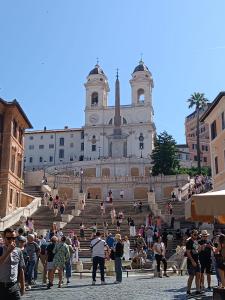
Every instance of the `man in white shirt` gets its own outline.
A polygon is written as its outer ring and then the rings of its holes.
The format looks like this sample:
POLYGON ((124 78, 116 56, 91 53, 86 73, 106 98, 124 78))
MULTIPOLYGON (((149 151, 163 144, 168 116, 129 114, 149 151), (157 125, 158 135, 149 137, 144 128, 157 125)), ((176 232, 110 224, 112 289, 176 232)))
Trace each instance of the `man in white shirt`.
POLYGON ((95 285, 96 281, 96 273, 98 265, 99 265, 101 276, 101 284, 105 284, 104 271, 105 252, 105 248, 107 248, 108 247, 105 241, 101 239, 101 234, 100 232, 96 232, 96 236, 91 242, 90 247, 92 251, 93 266, 92 277, 92 285, 95 285))

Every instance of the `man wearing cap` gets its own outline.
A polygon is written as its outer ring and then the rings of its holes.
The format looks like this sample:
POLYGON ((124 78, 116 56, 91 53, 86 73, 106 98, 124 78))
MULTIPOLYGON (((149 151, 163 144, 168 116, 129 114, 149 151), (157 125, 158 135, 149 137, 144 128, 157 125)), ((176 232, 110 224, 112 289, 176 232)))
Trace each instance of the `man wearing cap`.
POLYGON ((187 269, 189 276, 187 284, 187 295, 190 295, 191 286, 194 278, 195 276, 196 286, 196 293, 197 295, 201 293, 200 290, 200 268, 199 255, 199 251, 201 246, 199 245, 197 240, 198 238, 198 231, 194 229, 191 233, 191 237, 187 240, 186 246, 187 262, 187 269))
POLYGON ((206 231, 208 230, 202 230, 201 233, 201 239, 199 242, 200 247, 199 258, 201 266, 200 285, 202 290, 204 287, 204 272, 206 272, 207 276, 208 290, 211 291, 211 276, 212 262, 211 253, 213 249, 213 245, 212 244, 208 239, 208 238, 210 234, 206 231))
POLYGON ((6 228, 4 231, 4 246, 0 246, 0 291, 1 299, 7 299, 16 300, 21 299, 21 295, 23 295, 25 290, 24 267, 24 261, 22 253, 20 249, 16 247, 15 239, 16 241, 16 235, 15 231, 11 228, 6 228), (20 288, 18 282, 19 280, 20 288))

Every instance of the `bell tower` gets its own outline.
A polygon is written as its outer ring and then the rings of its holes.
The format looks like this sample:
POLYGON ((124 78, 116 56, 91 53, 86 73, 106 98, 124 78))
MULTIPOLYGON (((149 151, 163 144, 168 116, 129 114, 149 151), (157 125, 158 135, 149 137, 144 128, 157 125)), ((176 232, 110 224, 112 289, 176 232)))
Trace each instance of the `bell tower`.
POLYGON ((107 107, 109 89, 108 80, 102 69, 97 62, 93 70, 92 69, 87 77, 87 80, 85 84, 84 83, 86 90, 86 108, 89 109, 99 109, 105 107, 107 107))
POLYGON ((148 68, 144 63, 142 59, 141 59, 138 66, 136 66, 132 74, 132 78, 130 81, 132 92, 132 105, 136 106, 143 105, 148 105, 152 106, 152 89, 154 86, 152 75, 148 68))

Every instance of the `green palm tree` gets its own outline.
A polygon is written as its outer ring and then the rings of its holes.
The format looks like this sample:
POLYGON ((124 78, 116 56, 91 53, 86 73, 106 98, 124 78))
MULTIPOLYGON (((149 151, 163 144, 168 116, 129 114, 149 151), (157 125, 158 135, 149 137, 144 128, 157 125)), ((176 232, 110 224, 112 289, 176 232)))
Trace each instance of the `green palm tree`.
POLYGON ((209 100, 204 97, 204 93, 195 93, 191 95, 191 96, 187 101, 189 104, 189 108, 190 108, 194 107, 196 111, 197 115, 196 134, 196 139, 197 153, 197 157, 198 169, 199 175, 201 172, 201 166, 200 147, 200 131, 199 133, 200 123, 199 119, 200 115, 200 111, 207 105, 208 101, 209 100))

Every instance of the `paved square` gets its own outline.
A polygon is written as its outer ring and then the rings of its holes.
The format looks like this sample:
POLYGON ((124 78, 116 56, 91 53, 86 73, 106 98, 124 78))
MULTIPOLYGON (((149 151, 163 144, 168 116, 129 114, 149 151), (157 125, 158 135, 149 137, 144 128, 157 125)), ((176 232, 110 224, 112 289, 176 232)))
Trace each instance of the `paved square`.
MULTIPOLYGON (((164 279, 145 277, 147 276, 139 277, 133 276, 135 277, 123 278, 122 284, 117 285, 113 284, 114 278, 110 277, 106 279, 107 285, 101 286, 99 277, 97 280, 96 286, 91 286, 91 278, 85 278, 81 279, 77 277, 73 277, 71 284, 67 287, 66 285, 59 289, 56 284, 51 290, 46 290, 46 287, 38 286, 31 291, 27 292, 23 299, 42 300, 46 299, 75 300, 73 299, 96 300, 100 299, 119 300, 149 300, 153 299, 160 300, 165 300, 173 299, 178 300, 186 299, 186 288, 187 276, 173 276, 169 278, 162 278, 164 279)), ((205 300, 212 299, 212 292, 207 292, 199 298, 205 300)), ((216 284, 215 276, 213 276, 213 284, 216 284)), ((54 283, 58 283, 56 279, 54 283)))

